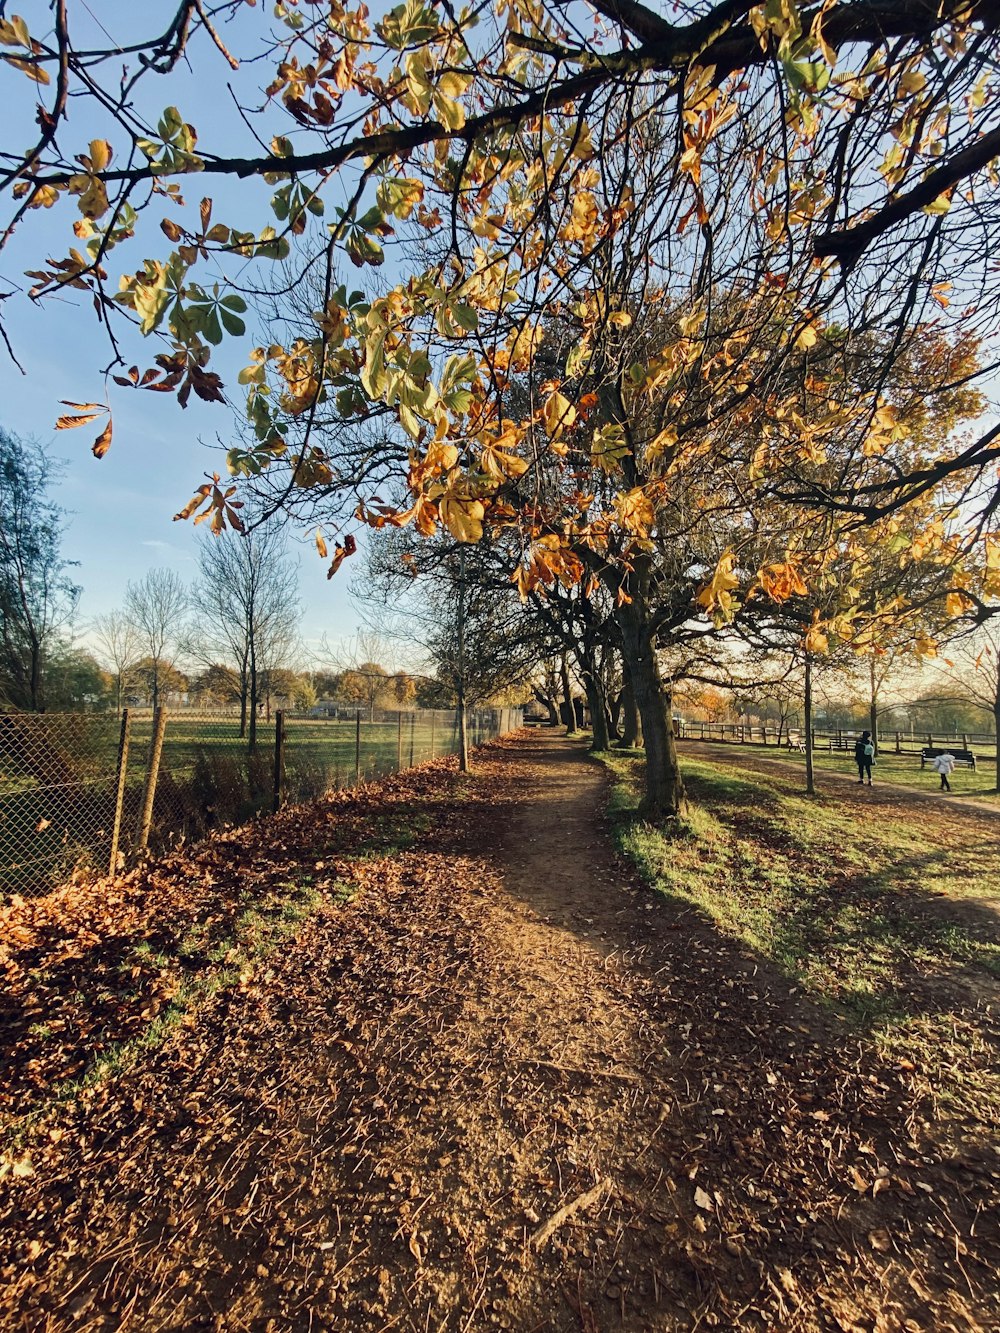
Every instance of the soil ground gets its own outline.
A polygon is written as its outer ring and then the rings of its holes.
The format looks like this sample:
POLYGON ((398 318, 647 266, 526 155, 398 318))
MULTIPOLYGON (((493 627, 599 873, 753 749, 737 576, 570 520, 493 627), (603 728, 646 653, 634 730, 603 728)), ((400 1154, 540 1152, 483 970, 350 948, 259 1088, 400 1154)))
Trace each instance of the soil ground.
MULTIPOLYGON (((55 1056, 40 1050, 6 1116, 13 1146, 0 1160, 0 1326, 29 1333, 147 1330, 289 1333, 514 1329, 532 1333, 727 1330, 975 1333, 1000 1327, 998 1200, 1000 1157, 979 1125, 951 1124, 943 1135, 905 1067, 894 1066, 695 911, 676 912, 639 887, 615 858, 604 823, 605 775, 578 744, 539 732, 485 749, 472 780, 441 764, 232 835, 118 886, 117 919, 183 892, 221 903, 241 885, 311 881, 315 902, 276 951, 203 999, 143 1054, 53 1101, 55 1056), (378 847, 370 841, 373 821, 389 832, 378 847)), ((92 971, 108 935, 68 930, 69 898, 57 925, 54 910, 15 904, 5 962, 15 1000, 56 944, 92 971)), ((48 1012, 31 1011, 35 1029, 64 1022, 55 991, 48 1012)), ((6 1015, 10 1032, 29 1032, 13 999, 6 1015)))

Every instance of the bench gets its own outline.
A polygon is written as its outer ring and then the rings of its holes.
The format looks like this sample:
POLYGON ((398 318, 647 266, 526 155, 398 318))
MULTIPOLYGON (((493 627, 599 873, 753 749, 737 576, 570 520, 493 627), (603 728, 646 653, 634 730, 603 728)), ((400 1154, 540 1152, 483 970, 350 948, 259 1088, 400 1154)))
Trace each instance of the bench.
POLYGON ((976 772, 976 758, 971 750, 958 748, 923 748, 921 752, 921 768, 925 767, 928 762, 943 754, 950 754, 955 761, 956 765, 969 767, 976 772))

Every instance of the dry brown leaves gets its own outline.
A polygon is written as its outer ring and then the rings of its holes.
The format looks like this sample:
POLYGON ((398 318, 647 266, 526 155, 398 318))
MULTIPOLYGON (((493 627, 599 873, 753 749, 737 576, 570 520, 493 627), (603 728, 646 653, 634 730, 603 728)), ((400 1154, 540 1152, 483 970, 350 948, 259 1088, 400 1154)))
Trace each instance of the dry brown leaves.
MULTIPOLYGON (((494 746, 468 781, 439 765, 230 836, 110 887, 114 908, 80 893, 21 916, 9 960, 22 1006, 30 995, 29 970, 44 977, 42 1017, 93 1011, 58 990, 65 966, 109 989, 127 941, 190 938, 193 925, 229 923, 248 888, 257 898, 309 877, 315 898, 284 944, 193 1006, 166 1040, 41 1115, 8 1152, 0 1193, 0 1323, 18 1330, 205 1329, 278 1333, 436 1329, 685 1330, 693 1328, 890 1333, 997 1327, 997 1164, 985 1137, 944 1153, 904 1070, 889 1068, 753 958, 691 913, 678 917, 629 885, 593 818, 601 780, 570 750, 568 764, 533 741, 494 746)), ((19 1106, 38 1105, 50 1084, 39 1070, 21 1079, 19 1106)), ((122 1010, 138 1024, 154 983, 139 976, 122 1010)))

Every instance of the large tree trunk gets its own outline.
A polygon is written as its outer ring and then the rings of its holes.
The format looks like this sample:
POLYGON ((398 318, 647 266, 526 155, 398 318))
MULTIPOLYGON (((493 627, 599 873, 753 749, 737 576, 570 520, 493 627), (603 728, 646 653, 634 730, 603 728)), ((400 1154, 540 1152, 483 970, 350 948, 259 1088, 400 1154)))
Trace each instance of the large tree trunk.
POLYGON ((575 734, 576 728, 576 717, 573 705, 571 684, 567 657, 565 653, 561 657, 560 668, 564 704, 563 708, 564 720, 567 730, 567 735, 575 734))
POLYGON ((459 548, 459 579, 457 613, 458 655, 458 669, 456 686, 459 740, 459 772, 466 773, 469 769, 468 721, 467 712, 466 681, 466 653, 465 649, 466 611, 465 582, 466 564, 465 545, 459 548))
POLYGON ((535 699, 545 707, 547 712, 549 725, 554 726, 559 726, 559 712, 556 702, 551 695, 546 694, 534 686, 532 690, 535 699))
POLYGON ((620 691, 616 697, 614 690, 614 683, 616 675, 615 658, 620 656, 613 647, 605 644, 602 649, 597 669, 598 670, 608 723, 609 740, 617 741, 620 735, 618 723, 621 711, 620 691))
POLYGON ((640 718, 628 663, 623 663, 624 684, 621 699, 622 727, 621 748, 640 748, 643 743, 640 718))
POLYGON ((812 737, 813 722, 812 701, 812 668, 811 657, 807 654, 805 660, 804 711, 805 734, 804 738, 806 759, 806 792, 810 795, 815 794, 812 737))
POLYGON ((591 718, 592 744, 590 748, 594 751, 604 751, 610 748, 610 738, 607 709, 603 685, 593 653, 579 650, 577 654, 591 718))
POLYGON ((878 753, 878 692, 875 675, 875 660, 872 656, 870 663, 870 698, 869 727, 876 757, 878 753))
POLYGON ((609 707, 609 733, 616 742, 621 739, 621 733, 619 723, 622 715, 623 691, 608 701, 609 707))
POLYGON ((645 794, 641 809, 643 814, 652 819, 679 816, 686 807, 686 798, 680 770, 671 718, 671 692, 665 688, 661 679, 651 635, 642 615, 638 596, 618 609, 618 620, 622 636, 622 646, 641 723, 646 755, 645 794))
POLYGON ((993 714, 994 718, 994 736, 996 748, 996 789, 1000 794, 1000 693, 998 693, 995 701, 993 714))

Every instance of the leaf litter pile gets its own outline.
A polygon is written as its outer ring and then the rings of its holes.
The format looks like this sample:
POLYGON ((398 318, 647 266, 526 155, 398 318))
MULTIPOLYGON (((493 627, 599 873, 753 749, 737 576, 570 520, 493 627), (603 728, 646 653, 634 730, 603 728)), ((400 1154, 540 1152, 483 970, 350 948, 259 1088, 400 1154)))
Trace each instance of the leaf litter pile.
POLYGON ((981 1331, 999 1326, 997 1197, 1000 1165, 988 1124, 937 1121, 923 1086, 693 910, 679 914, 630 881, 601 824, 604 778, 575 745, 524 735, 486 748, 468 779, 445 761, 232 832, 119 879, 0 909, 4 1067, 0 1169, 0 1325, 6 1330, 216 1330, 279 1333, 313 1330, 694 1330, 981 1331))

